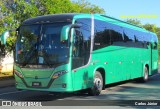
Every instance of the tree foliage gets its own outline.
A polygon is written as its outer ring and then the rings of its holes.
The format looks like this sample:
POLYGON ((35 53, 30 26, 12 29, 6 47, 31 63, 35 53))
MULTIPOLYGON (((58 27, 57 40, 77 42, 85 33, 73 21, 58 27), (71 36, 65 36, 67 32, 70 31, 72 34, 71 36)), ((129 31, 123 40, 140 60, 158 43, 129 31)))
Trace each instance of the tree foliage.
POLYGON ((105 13, 104 9, 97 7, 99 6, 93 5, 90 3, 84 0, 78 0, 78 2, 74 2, 76 6, 77 11, 80 13, 98 13, 105 14, 105 13))
POLYGON ((142 26, 141 22, 139 20, 135 19, 127 19, 127 22, 133 24, 140 26, 142 26))
MULTIPOLYGON (((105 11, 103 9, 84 0, 79 1, 77 2, 73 2, 69 0, 1 0, 0 3, 0 34, 6 30, 8 30, 16 28, 25 20, 29 18, 32 18, 38 16, 50 14, 63 13, 88 13, 92 12, 99 13, 105 13, 105 11)), ((7 48, 11 49, 12 48, 11 45, 14 45, 15 39, 16 41, 15 37, 10 37, 7 41, 7 48)), ((15 36, 14 33, 13 36, 15 36)))

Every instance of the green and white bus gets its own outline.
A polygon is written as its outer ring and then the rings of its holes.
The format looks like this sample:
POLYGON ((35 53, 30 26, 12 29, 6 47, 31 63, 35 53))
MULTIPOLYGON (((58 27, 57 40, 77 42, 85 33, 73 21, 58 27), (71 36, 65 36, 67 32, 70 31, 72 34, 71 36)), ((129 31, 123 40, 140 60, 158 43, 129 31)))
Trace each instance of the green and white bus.
POLYGON ((15 49, 15 57, 14 72, 16 83, 16 89, 35 90, 43 91, 60 92, 72 92, 82 90, 87 90, 89 94, 94 95, 99 95, 101 91, 105 86, 109 84, 127 80, 139 78, 143 81, 147 81, 149 76, 157 73, 158 65, 158 51, 157 46, 158 40, 156 34, 146 30, 141 27, 121 21, 120 20, 103 15, 97 14, 57 14, 53 15, 41 16, 29 19, 23 22, 19 28, 17 29, 18 33, 15 49))

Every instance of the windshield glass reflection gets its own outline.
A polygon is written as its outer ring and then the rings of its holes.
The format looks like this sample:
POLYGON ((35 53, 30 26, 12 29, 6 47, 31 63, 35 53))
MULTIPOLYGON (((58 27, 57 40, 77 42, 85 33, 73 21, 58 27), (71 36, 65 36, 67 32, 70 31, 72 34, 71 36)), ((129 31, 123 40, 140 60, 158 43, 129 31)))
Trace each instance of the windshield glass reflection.
POLYGON ((61 42, 60 40, 60 36, 61 30, 63 26, 69 24, 67 23, 53 23, 55 24, 28 25, 22 26, 20 29, 20 34, 17 41, 16 46, 16 63, 23 65, 21 66, 32 65, 42 65, 51 66, 63 64, 68 62, 69 52, 69 47, 66 45, 69 45, 65 42, 61 42))

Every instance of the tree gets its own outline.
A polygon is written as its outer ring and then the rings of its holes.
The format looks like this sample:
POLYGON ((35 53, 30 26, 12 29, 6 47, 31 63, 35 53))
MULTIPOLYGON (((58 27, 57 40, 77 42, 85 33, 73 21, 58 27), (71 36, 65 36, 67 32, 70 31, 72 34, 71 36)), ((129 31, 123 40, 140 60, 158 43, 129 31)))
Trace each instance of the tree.
POLYGON ((39 16, 48 14, 65 13, 89 13, 94 11, 96 13, 105 13, 104 9, 101 8, 95 5, 93 5, 88 2, 87 2, 84 0, 76 2, 72 2, 69 0, 2 0, 4 1, 0 1, 0 34, 5 30, 18 27, 23 21, 29 18, 34 18, 32 17, 39 16))
POLYGON ((142 26, 145 28, 145 29, 155 33, 157 32, 157 26, 154 24, 146 24, 142 26))
MULTIPOLYGON (((11 30, 9 29, 17 28, 24 20, 38 16, 49 14, 64 13, 90 13, 94 11, 96 13, 105 13, 105 11, 101 8, 95 5, 93 5, 88 2, 87 2, 84 0, 76 2, 72 2, 69 0, 1 0, 0 3, 0 34, 6 30, 11 30)), ((14 37, 12 37, 7 40, 7 48, 11 49, 12 48, 11 45, 14 45, 15 41, 15 37, 14 37)), ((14 36, 15 32, 11 34, 14 36)))
POLYGON ((157 27, 156 32, 157 35, 160 41, 160 27, 157 27))
POLYGON ((104 9, 97 7, 99 6, 93 5, 90 3, 84 0, 79 0, 76 2, 74 2, 76 6, 78 12, 83 13, 98 13, 105 14, 105 13, 104 9))
POLYGON ((137 25, 138 26, 142 26, 141 22, 139 20, 135 19, 127 19, 127 21, 126 22, 137 25))

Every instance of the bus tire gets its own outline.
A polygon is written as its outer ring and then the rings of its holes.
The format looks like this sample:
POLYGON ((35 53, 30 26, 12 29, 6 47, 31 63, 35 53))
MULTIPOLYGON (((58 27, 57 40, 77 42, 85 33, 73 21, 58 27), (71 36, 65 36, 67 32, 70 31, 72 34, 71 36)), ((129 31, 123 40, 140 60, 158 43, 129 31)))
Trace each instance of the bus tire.
POLYGON ((145 66, 143 71, 144 73, 143 74, 143 78, 142 76, 139 80, 138 78, 138 82, 142 82, 143 83, 148 81, 149 77, 149 72, 147 66, 145 66))
POLYGON ((142 82, 147 82, 149 78, 149 72, 147 67, 145 65, 144 71, 143 78, 142 82))
POLYGON ((100 72, 98 71, 96 71, 94 77, 94 79, 93 84, 94 84, 92 88, 90 88, 88 94, 92 96, 96 96, 100 94, 102 90, 103 86, 103 78, 100 72))

